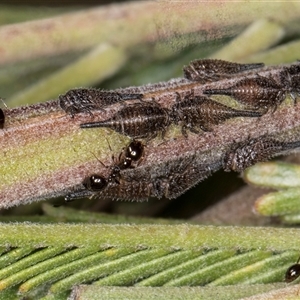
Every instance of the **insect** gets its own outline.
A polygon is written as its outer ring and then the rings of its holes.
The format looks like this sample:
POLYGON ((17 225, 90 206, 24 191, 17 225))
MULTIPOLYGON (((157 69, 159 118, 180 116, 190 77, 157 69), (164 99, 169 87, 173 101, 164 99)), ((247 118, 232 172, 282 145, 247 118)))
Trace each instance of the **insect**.
POLYGON ((0 107, 0 129, 3 129, 4 127, 5 120, 5 116, 3 111, 0 107))
POLYGON ((118 182, 114 181, 110 181, 103 189, 96 190, 92 190, 84 189, 81 187, 65 196, 65 201, 69 202, 79 198, 101 199, 120 200, 143 201, 148 199, 152 195, 152 191, 153 187, 151 182, 142 180, 139 181, 131 180, 130 181, 124 180, 123 175, 118 182))
POLYGON ((294 264, 288 268, 285 274, 285 280, 288 284, 289 283, 297 279, 300 275, 300 265, 299 263, 300 257, 299 257, 296 263, 297 264, 294 264))
POLYGON ((164 193, 164 196, 169 199, 174 199, 185 193, 185 192, 193 187, 208 177, 213 173, 221 168, 221 162, 217 162, 208 164, 196 162, 191 163, 193 164, 188 165, 184 171, 180 173, 175 173, 175 175, 171 175, 168 179, 166 185, 167 187, 164 193))
MULTIPOLYGON (((119 183, 120 177, 120 171, 129 168, 133 168, 132 163, 134 161, 138 161, 142 158, 144 151, 144 146, 140 141, 134 140, 130 142, 130 144, 124 149, 126 150, 123 149, 119 156, 118 161, 118 162, 111 167, 111 173, 108 178, 107 181, 109 182, 114 181, 118 183, 119 183)), ((113 156, 113 160, 114 162, 114 158, 113 156)))
MULTIPOLYGON (((145 196, 151 197, 173 199, 178 197, 191 188, 206 178, 214 172, 222 167, 221 161, 217 161, 212 163, 203 163, 203 160, 197 156, 197 153, 183 157, 179 157, 166 162, 151 166, 143 167, 138 167, 134 169, 128 169, 122 172, 122 179, 120 184, 125 186, 131 183, 136 185, 136 191, 124 188, 123 191, 125 190, 126 199, 139 199, 140 196, 143 200, 145 196), (144 194, 146 190, 148 194, 144 194)), ((124 195, 119 195, 120 200, 124 195)), ((106 193, 106 191, 101 192, 101 194, 106 193)))
POLYGON ((222 60, 212 59, 201 59, 199 60, 194 60, 188 65, 183 68, 184 76, 187 79, 194 81, 198 81, 202 83, 217 81, 226 78, 232 77, 234 74, 250 70, 264 67, 263 63, 246 64, 242 64, 230 62, 222 60))
POLYGON ((241 172, 245 169, 259 162, 267 161, 267 160, 288 150, 294 149, 300 147, 300 141, 288 142, 284 142, 280 141, 264 136, 252 139, 247 139, 247 140, 233 145, 229 151, 225 154, 223 162, 223 167, 226 172, 232 170, 237 172, 241 172))
POLYGON ((121 101, 138 99, 142 99, 143 95, 144 94, 113 92, 115 91, 106 91, 95 89, 80 88, 70 90, 65 94, 59 96, 59 106, 67 113, 69 113, 73 118, 75 114, 85 112, 91 113, 92 110, 98 110, 104 107, 121 101))
POLYGON ((109 182, 106 187, 98 191, 80 190, 66 196, 66 200, 70 201, 77 198, 87 197, 91 198, 102 199, 140 201, 146 200, 150 197, 160 198, 164 197, 170 199, 176 198, 223 166, 219 158, 216 162, 208 163, 203 163, 203 159, 197 156, 197 154, 193 154, 173 159, 167 162, 149 166, 139 166, 133 169, 129 168, 120 171, 121 175, 118 183, 114 181, 109 182))
MULTIPOLYGON (((143 155, 144 151, 144 145, 139 141, 133 140, 121 153, 118 160, 118 164, 113 164, 110 175, 106 178, 100 175, 96 174, 90 176, 85 178, 82 184, 84 187, 84 189, 81 187, 72 193, 68 194, 65 198, 65 202, 69 202, 78 198, 91 197, 97 192, 103 191, 108 186, 115 186, 115 184, 120 184, 120 171, 128 168, 132 168, 132 161, 137 161, 141 159, 143 155)), ((99 161, 102 165, 104 164, 100 161, 99 161)), ((118 188, 114 187, 116 190, 118 188)))
POLYGON ((208 98, 204 96, 193 96, 193 94, 190 94, 184 97, 185 98, 180 102, 180 96, 181 95, 177 94, 177 100, 175 104, 171 107, 170 118, 173 123, 177 124, 181 124, 182 128, 182 132, 185 137, 187 137, 186 128, 195 133, 199 133, 197 127, 204 131, 212 131, 212 126, 217 125, 221 123, 230 118, 241 117, 260 117, 262 112, 242 110, 237 110, 224 105, 208 98))
POLYGON ((266 112, 272 107, 274 112, 286 97, 286 93, 282 87, 274 79, 261 76, 257 75, 256 77, 250 78, 244 78, 240 80, 232 86, 224 89, 207 89, 202 93, 209 95, 216 95, 214 94, 231 96, 232 97, 239 102, 255 109, 262 109, 266 112))
POLYGON ((119 183, 113 183, 109 184, 107 188, 99 193, 95 193, 91 198, 102 199, 118 200, 127 201, 144 201, 148 199, 152 195, 153 185, 151 182, 143 181, 125 181, 122 176, 119 183))
POLYGON ((89 123, 80 124, 80 128, 108 127, 120 133, 128 136, 134 139, 139 138, 146 138, 149 140, 152 138, 156 137, 159 132, 162 132, 162 137, 163 137, 167 127, 170 123, 169 115, 169 111, 153 101, 154 102, 141 102, 127 105, 119 110, 117 113, 110 118, 104 121, 89 123))

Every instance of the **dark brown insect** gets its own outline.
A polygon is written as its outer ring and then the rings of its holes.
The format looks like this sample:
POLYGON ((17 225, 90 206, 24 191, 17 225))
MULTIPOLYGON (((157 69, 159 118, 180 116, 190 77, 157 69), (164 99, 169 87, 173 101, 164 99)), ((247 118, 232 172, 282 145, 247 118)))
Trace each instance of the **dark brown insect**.
POLYGON ((193 163, 187 166, 187 167, 182 173, 178 173, 170 176, 165 184, 166 186, 164 193, 164 196, 169 199, 174 199, 185 193, 185 192, 193 187, 208 177, 213 173, 221 168, 221 162, 217 162, 209 164, 199 163, 193 163))
MULTIPOLYGON (((72 193, 68 194, 65 198, 65 202, 69 202, 79 198, 91 197, 97 192, 104 190, 109 184, 111 189, 116 184, 120 184, 120 171, 129 168, 133 168, 132 163, 134 161, 136 162, 142 158, 144 151, 144 145, 139 141, 133 140, 121 153, 117 163, 111 166, 111 172, 107 179, 102 176, 95 174, 85 178, 82 184, 83 184, 84 188, 80 187, 72 193)), ((99 163, 103 164, 100 160, 99 163)), ((118 189, 115 187, 116 191, 118 189)))
POLYGON ((110 183, 106 189, 98 193, 93 194, 90 198, 97 199, 108 199, 112 200, 133 201, 146 201, 152 194, 153 187, 151 182, 141 181, 125 181, 122 176, 119 183, 110 183))
POLYGON ((299 263, 300 257, 299 257, 296 263, 288 268, 285 275, 285 280, 288 284, 289 283, 297 279, 300 275, 300 265, 299 263))
POLYGON ((214 94, 231 96, 239 102, 255 109, 264 109, 265 112, 272 108, 273 112, 282 103, 286 96, 286 93, 282 87, 274 79, 261 76, 257 75, 256 77, 250 78, 244 78, 239 81, 231 87, 223 89, 207 89, 202 93, 209 95, 216 95, 214 94))
POLYGON ((69 113, 73 118, 75 114, 85 112, 89 113, 93 110, 99 110, 107 106, 121 101, 138 99, 139 100, 143 98, 143 94, 137 94, 125 93, 110 91, 106 91, 95 89, 80 88, 70 90, 65 94, 59 96, 59 106, 67 113, 69 113))
POLYGON ((3 111, 0 107, 0 129, 3 129, 4 127, 5 120, 5 116, 3 111))
POLYGON ((295 64, 291 64, 290 66, 285 67, 286 71, 288 72, 290 76, 299 75, 300 73, 300 61, 298 60, 295 64))
POLYGON ((263 114, 257 111, 237 110, 219 103, 204 96, 193 96, 193 94, 188 95, 184 97, 184 98, 181 102, 179 93, 177 97, 177 102, 172 106, 170 114, 170 118, 173 123, 182 125, 182 132, 185 137, 187 137, 186 128, 195 133, 199 133, 197 127, 204 131, 212 131, 212 126, 217 125, 221 123, 230 118, 241 117, 259 117, 263 114))
POLYGON ((65 196, 65 201, 68 202, 81 198, 100 199, 121 200, 128 201, 143 201, 148 199, 152 194, 153 186, 151 182, 143 180, 138 181, 134 180, 127 181, 121 176, 118 183, 113 180, 108 183, 105 188, 97 190, 89 190, 85 188, 79 187, 73 192, 65 196))
POLYGON ((223 162, 223 167, 226 172, 232 170, 237 172, 241 172, 245 169, 259 162, 267 161, 269 159, 273 157, 281 154, 286 151, 294 149, 300 147, 300 141, 288 142, 284 142, 273 139, 268 137, 263 136, 261 137, 247 140, 233 145, 231 149, 225 154, 223 162))
MULTIPOLYGON (((161 163, 156 165, 144 167, 138 167, 134 169, 128 169, 121 172, 120 188, 122 188, 122 192, 118 191, 118 199, 125 200, 143 200, 149 197, 164 198, 172 199, 176 198, 206 178, 214 172, 221 168, 222 165, 220 161, 212 163, 203 163, 203 160, 198 158, 196 154, 188 156, 173 159, 165 163, 161 163), (132 191, 131 187, 135 187, 132 191)), ((110 189, 100 192, 97 197, 101 198, 103 194, 107 197, 115 194, 116 185, 110 189)))
POLYGON ((160 106, 160 105, 153 101, 154 102, 140 102, 133 104, 129 104, 122 108, 113 116, 107 120, 98 122, 86 123, 80 125, 81 128, 108 127, 120 133, 128 136, 134 139, 137 138, 145 138, 150 139, 156 137, 159 132, 162 132, 163 137, 165 132, 170 123, 168 110, 160 106))
MULTIPOLYGON (((123 149, 119 156, 117 163, 115 163, 110 167, 112 171, 107 180, 108 182, 112 182, 113 181, 117 183, 119 183, 120 177, 120 171, 129 168, 133 168, 132 163, 133 161, 137 162, 138 161, 142 158, 144 151, 144 146, 140 141, 134 140, 130 142, 130 144, 124 149, 123 149)), ((113 156, 113 161, 115 161, 114 157, 113 156)))
POLYGON ((212 163, 203 163, 203 159, 200 158, 195 154, 189 156, 172 159, 166 163, 162 163, 155 165, 143 167, 137 167, 133 169, 126 169, 121 171, 119 183, 112 181, 103 189, 96 192, 86 190, 84 191, 80 190, 68 195, 65 199, 70 201, 79 197, 85 197, 101 199, 121 200, 138 201, 142 201, 146 200, 150 197, 155 197, 160 198, 165 197, 169 199, 176 198, 206 178, 214 172, 221 168, 222 164, 220 160, 212 163))
POLYGON ((234 74, 242 72, 264 67, 264 63, 246 64, 242 64, 230 62, 222 60, 212 59, 202 59, 198 60, 191 61, 189 65, 183 68, 184 76, 186 78, 193 81, 198 81, 202 83, 206 83, 216 81, 227 78, 232 77, 234 74))

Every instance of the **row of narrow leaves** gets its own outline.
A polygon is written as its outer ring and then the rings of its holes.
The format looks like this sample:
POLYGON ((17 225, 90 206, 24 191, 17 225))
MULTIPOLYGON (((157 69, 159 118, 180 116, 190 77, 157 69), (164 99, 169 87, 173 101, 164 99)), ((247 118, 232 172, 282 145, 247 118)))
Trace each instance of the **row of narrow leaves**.
POLYGON ((84 283, 92 283, 98 286, 120 286, 157 287, 202 286, 217 286, 243 284, 248 296, 255 293, 250 284, 283 282, 286 269, 297 260, 299 254, 296 250, 299 231, 292 229, 220 227, 187 225, 109 225, 105 224, 91 225, 70 225, 10 224, 6 225, 2 223, 0 242, 1 246, 0 267, 0 290, 4 293, 17 292, 26 296, 43 295, 47 298, 56 296, 64 298, 74 286, 84 283), (32 237, 30 242, 28 236, 32 237))

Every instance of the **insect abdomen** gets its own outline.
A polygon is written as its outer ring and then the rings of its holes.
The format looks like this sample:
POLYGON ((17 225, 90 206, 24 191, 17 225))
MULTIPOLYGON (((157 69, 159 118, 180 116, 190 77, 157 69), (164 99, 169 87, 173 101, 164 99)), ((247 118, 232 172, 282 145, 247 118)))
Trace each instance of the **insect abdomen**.
POLYGON ((106 127, 110 128, 120 133, 128 136, 132 138, 145 138, 150 137, 156 135, 159 131, 164 132, 169 124, 169 116, 167 110, 159 106, 154 104, 137 103, 133 105, 129 105, 125 107, 119 111, 111 118, 102 122, 86 123, 80 125, 81 128, 106 127))

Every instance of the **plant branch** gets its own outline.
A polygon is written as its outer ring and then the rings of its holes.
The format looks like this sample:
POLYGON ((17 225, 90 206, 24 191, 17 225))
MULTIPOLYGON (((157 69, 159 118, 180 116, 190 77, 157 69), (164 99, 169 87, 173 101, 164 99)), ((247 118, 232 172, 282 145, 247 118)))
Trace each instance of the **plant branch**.
MULTIPOLYGON (((97 120, 106 119, 118 109, 120 104, 110 106, 104 111, 95 111, 91 117, 88 113, 77 114, 73 119, 63 111, 56 100, 40 104, 5 110, 6 122, 4 130, 0 131, 0 155, 6 159, 0 162, 0 172, 2 179, 0 183, 0 207, 8 207, 65 194, 75 185, 80 185, 85 177, 96 173, 106 176, 109 170, 99 163, 97 159, 102 161, 106 165, 110 165, 112 155, 118 156, 124 146, 128 144, 129 139, 108 129, 80 129, 78 124, 97 120)), ((147 145, 144 158, 138 168, 153 167, 181 157, 196 155, 197 159, 207 163, 220 163, 225 152, 234 142, 245 140, 250 136, 253 138, 268 135, 286 141, 297 140, 300 123, 299 104, 293 106, 286 100, 275 113, 269 113, 259 118, 236 118, 214 127, 213 132, 203 132, 199 134, 190 133, 188 140, 183 136, 178 127, 171 126, 167 133, 166 140, 162 143, 158 138, 150 141, 147 145)), ((177 79, 166 82, 138 87, 127 88, 117 91, 128 93, 142 93, 146 102, 154 99, 164 107, 170 107, 176 100, 176 93, 183 95, 192 91, 196 95, 202 93, 203 89, 210 88, 226 87, 239 78, 220 81, 204 85, 183 79, 177 79)), ((283 68, 279 66, 256 72, 263 76, 277 76, 283 68)), ((222 96, 219 100, 232 106, 238 106, 235 102, 222 96)))

